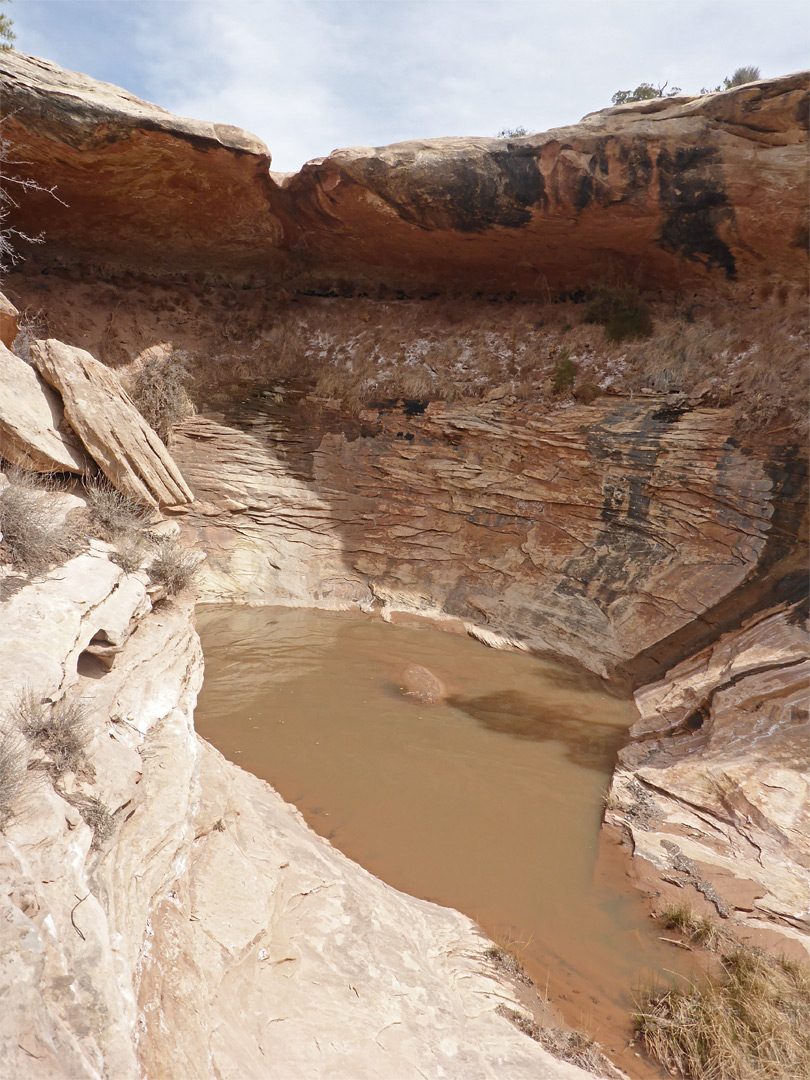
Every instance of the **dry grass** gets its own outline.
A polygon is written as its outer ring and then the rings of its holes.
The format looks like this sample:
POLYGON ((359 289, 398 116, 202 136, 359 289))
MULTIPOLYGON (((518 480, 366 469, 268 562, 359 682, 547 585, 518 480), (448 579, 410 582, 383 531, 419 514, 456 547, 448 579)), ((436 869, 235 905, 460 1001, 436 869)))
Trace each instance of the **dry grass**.
POLYGON ((141 533, 121 533, 114 540, 116 549, 110 556, 111 560, 116 563, 127 573, 133 573, 140 569, 147 558, 148 546, 146 539, 141 533))
POLYGON ((690 906, 686 904, 667 906, 658 913, 657 917, 665 928, 678 931, 687 939, 707 948, 713 948, 719 943, 721 936, 719 929, 712 920, 704 916, 696 915, 690 906))
POLYGON ((41 311, 33 312, 27 308, 18 321, 18 332, 13 344, 13 353, 28 363, 32 363, 31 346, 35 341, 49 338, 47 319, 41 311))
POLYGON ((721 973, 698 982, 648 990, 635 1019, 637 1030, 650 1054, 670 1070, 690 1080, 805 1080, 810 1074, 810 970, 796 962, 770 956, 754 948, 738 946, 721 956, 721 973))
POLYGON ((26 742, 17 731, 0 731, 0 831, 14 814, 16 806, 25 788, 28 774, 28 750, 26 742))
POLYGON ((120 287, 61 282, 59 292, 47 295, 48 318, 66 334, 87 329, 78 320, 95 319, 87 345, 98 350, 108 318, 113 319, 115 336, 128 356, 143 350, 149 334, 158 332, 195 356, 195 385, 211 399, 221 392, 230 397, 251 387, 262 391, 288 379, 357 411, 381 401, 404 398, 435 401, 476 400, 497 387, 526 402, 536 416, 569 405, 568 398, 552 394, 553 362, 560 348, 567 347, 581 382, 627 392, 645 389, 693 391, 707 381, 711 384, 701 402, 708 407, 727 405, 735 409, 740 434, 778 429, 786 442, 805 432, 807 409, 806 358, 810 341, 806 295, 802 288, 773 288, 767 281, 753 293, 734 285, 697 296, 648 300, 654 326, 649 339, 608 342, 600 326, 586 322, 587 303, 526 301, 492 302, 485 298, 385 299, 272 296, 265 290, 210 289, 200 286, 138 286, 127 291, 124 305, 120 287), (154 328, 138 335, 133 328, 137 316, 139 326, 154 328))
POLYGON ((610 1079, 621 1075, 611 1065, 596 1043, 583 1033, 543 1027, 530 1017, 513 1009, 500 1005, 497 1010, 500 1014, 508 1019, 522 1032, 539 1043, 556 1058, 574 1064, 596 1076, 610 1079))
POLYGON ((168 443, 174 426, 194 413, 194 408, 187 389, 191 379, 188 354, 179 350, 172 350, 169 354, 145 356, 137 370, 130 374, 129 393, 132 400, 143 416, 164 442, 168 443))
POLYGON ((173 538, 162 538, 157 542, 155 555, 149 567, 149 574, 152 582, 164 586, 167 596, 175 596, 192 585, 198 571, 198 561, 193 552, 180 546, 173 538))
POLYGON ((107 540, 114 543, 121 537, 129 537, 140 532, 148 526, 154 515, 153 510, 124 495, 109 483, 103 476, 87 480, 84 486, 89 510, 93 520, 107 540))
POLYGON ((115 830, 115 816, 96 796, 80 796, 73 794, 67 799, 79 812, 85 822, 93 831, 93 839, 91 845, 91 850, 96 851, 102 848, 115 830))
POLYGON ((487 949, 484 955, 500 970, 526 984, 532 983, 525 971, 525 960, 530 942, 516 939, 510 932, 496 932, 493 936, 494 944, 487 949))
POLYGON ((54 492, 46 480, 37 474, 11 467, 6 473, 9 484, 0 494, 0 531, 2 538, 0 549, 0 561, 7 561, 30 576, 43 573, 76 552, 77 546, 68 529, 60 522, 54 492))
POLYGON ((32 690, 27 690, 22 695, 15 711, 19 729, 30 745, 43 753, 42 766, 57 777, 67 772, 78 773, 86 767, 86 749, 90 738, 89 711, 85 702, 76 698, 64 698, 51 707, 42 704, 32 690))

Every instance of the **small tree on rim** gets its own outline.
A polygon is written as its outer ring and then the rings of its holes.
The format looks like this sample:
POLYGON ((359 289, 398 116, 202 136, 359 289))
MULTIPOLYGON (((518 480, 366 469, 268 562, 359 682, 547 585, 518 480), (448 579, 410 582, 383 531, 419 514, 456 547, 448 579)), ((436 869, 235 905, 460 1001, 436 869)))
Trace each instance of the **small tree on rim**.
MULTIPOLYGON (((7 51, 11 49, 16 36, 13 31, 11 19, 6 15, 0 12, 0 51, 7 51)), ((7 2, 7 0, 0 0, 0 4, 7 2)))

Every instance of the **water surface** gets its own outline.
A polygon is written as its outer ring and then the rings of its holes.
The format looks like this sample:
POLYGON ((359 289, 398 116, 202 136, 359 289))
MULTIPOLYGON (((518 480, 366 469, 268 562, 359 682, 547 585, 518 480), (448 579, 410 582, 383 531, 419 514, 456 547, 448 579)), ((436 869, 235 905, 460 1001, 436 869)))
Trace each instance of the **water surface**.
POLYGON ((639 900, 604 860, 594 883, 604 794, 617 750, 636 715, 632 702, 610 695, 598 680, 519 653, 492 651, 478 642, 428 626, 391 626, 364 614, 290 609, 205 606, 198 609, 197 622, 205 654, 205 680, 194 719, 199 732, 239 765, 268 780, 287 800, 297 805, 312 828, 386 882, 411 894, 461 909, 493 935, 523 942, 523 964, 539 986, 562 1005, 567 1018, 616 1041, 614 1028, 626 1025, 632 989, 649 969, 671 962, 639 900), (401 693, 403 671, 411 664, 425 665, 444 682, 448 699, 435 705, 421 704, 401 693))

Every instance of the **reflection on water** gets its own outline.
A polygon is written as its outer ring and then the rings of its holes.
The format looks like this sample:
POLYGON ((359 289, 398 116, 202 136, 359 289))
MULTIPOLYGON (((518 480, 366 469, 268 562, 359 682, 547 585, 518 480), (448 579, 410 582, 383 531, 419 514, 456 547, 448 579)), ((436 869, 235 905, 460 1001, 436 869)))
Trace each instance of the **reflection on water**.
POLYGON ((561 745, 568 760, 577 765, 609 773, 625 733, 613 723, 601 721, 597 718, 586 719, 574 703, 553 705, 549 707, 539 706, 536 698, 514 690, 469 697, 456 696, 448 699, 448 704, 465 712, 491 730, 520 738, 542 741, 555 741, 561 745))
POLYGON ((612 1012, 627 1018, 631 987, 651 965, 672 966, 671 952, 664 953, 637 897, 613 880, 593 886, 603 800, 615 753, 635 715, 632 703, 609 695, 590 675, 583 678, 527 655, 490 650, 478 642, 429 627, 390 626, 358 613, 331 613, 306 610, 202 607, 197 618, 207 669, 195 719, 199 731, 232 760, 267 780, 303 812, 311 827, 395 888, 466 911, 489 931, 529 943, 523 962, 536 982, 569 1003, 569 1020, 598 1027, 612 1012), (448 696, 439 704, 421 704, 399 692, 406 667, 423 664, 443 682, 448 696))

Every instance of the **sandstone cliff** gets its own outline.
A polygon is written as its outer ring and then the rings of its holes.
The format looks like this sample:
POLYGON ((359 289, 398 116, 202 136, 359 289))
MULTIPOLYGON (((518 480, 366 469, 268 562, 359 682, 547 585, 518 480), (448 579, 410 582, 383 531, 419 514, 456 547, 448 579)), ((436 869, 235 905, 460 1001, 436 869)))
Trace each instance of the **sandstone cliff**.
POLYGON ((683 96, 602 110, 571 126, 517 139, 447 139, 335 151, 289 179, 272 177, 269 152, 255 137, 231 127, 182 120, 121 90, 12 51, 0 57, 0 78, 6 135, 19 149, 27 173, 49 188, 56 183, 61 203, 44 196, 24 201, 19 224, 48 235, 48 247, 31 255, 43 266, 69 266, 81 273, 193 274, 352 294, 371 290, 458 291, 545 296, 576 291, 603 277, 643 281, 647 287, 681 290, 728 279, 752 285, 766 278, 794 281, 807 269, 806 214, 807 74, 792 75, 698 98, 683 96))
MULTIPOLYGON (((4 130, 41 184, 57 184, 62 203, 41 195, 21 206, 17 223, 48 238, 13 281, 12 299, 54 337, 115 367, 174 344, 193 344, 201 413, 180 428, 173 451, 196 502, 182 517, 182 530, 209 554, 202 586, 205 598, 409 610, 441 617, 496 644, 505 641, 634 680, 641 718, 614 780, 609 817, 633 844, 645 889, 677 888, 748 929, 806 943, 807 802, 803 783, 805 633, 795 604, 806 591, 806 457, 777 407, 759 424, 754 387, 768 379, 792 394, 806 325, 782 326, 789 354, 753 319, 734 347, 694 348, 692 294, 724 290, 725 322, 742 320, 754 295, 768 305, 769 327, 789 323, 785 298, 806 288, 807 75, 788 76, 701 98, 682 97, 602 111, 571 127, 517 140, 459 139, 337 151, 288 178, 272 175, 268 150, 244 131, 184 120, 51 63, 0 53, 4 130), (575 296, 600 277, 681 293, 654 376, 634 380, 632 355, 604 355, 587 328, 563 326, 547 341, 537 297, 575 296), (375 393, 352 410, 340 398, 362 345, 377 369, 420 369, 413 392, 375 393), (590 406, 545 393, 554 356, 574 356, 598 395, 590 406), (373 298, 439 295, 444 336, 421 333, 427 299, 415 299, 386 339, 391 308, 373 298), (507 314, 483 320, 471 345, 468 308, 451 306, 453 294, 484 295, 507 314), (491 367, 484 390, 474 377, 475 347, 491 367), (352 304, 353 320, 323 315, 330 305, 352 304), (440 401, 436 374, 456 381, 440 401)), ((396 1075, 571 1076, 496 1013, 511 996, 480 963, 481 944, 465 919, 393 893, 315 839, 270 790, 196 741, 190 719, 202 665, 185 606, 153 611, 142 576, 123 574, 98 543, 62 571, 22 590, 2 607, 7 696, 29 681, 51 699, 87 697, 94 720, 86 774, 59 791, 44 778, 0 838, 7 889, 1 971, 11 1006, 0 1017, 3 1054, 36 1076, 155 1075, 262 1075, 269 1057, 277 1075, 396 1075), (118 657, 106 675, 93 657, 118 657)), ((9 446, 21 421, 10 393, 0 411, 9 446)), ((14 368, 29 390, 43 392, 31 369, 14 368)))
POLYGON ((640 877, 668 896, 745 928, 765 931, 810 952, 810 720, 808 709, 810 662, 806 603, 760 613, 635 695, 641 719, 631 728, 629 745, 621 751, 608 800, 608 820, 628 833, 640 877))

